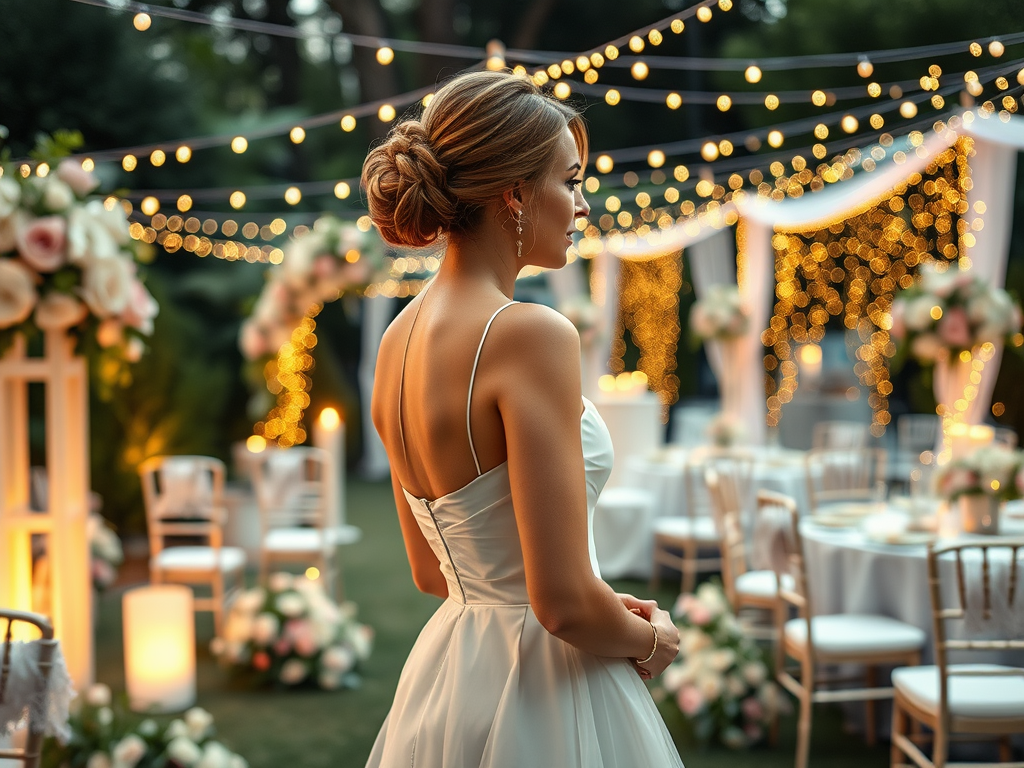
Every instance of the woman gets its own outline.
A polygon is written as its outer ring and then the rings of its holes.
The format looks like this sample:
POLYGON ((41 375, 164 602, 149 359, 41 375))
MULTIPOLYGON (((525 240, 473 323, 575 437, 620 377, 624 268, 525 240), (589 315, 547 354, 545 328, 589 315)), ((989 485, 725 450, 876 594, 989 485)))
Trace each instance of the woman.
POLYGON ((589 527, 594 505, 612 465, 608 432, 592 404, 582 398, 578 333, 564 317, 544 306, 511 302, 517 273, 525 266, 562 268, 576 219, 590 213, 580 189, 588 142, 581 117, 570 108, 541 94, 528 80, 505 73, 479 72, 459 76, 440 89, 419 119, 403 122, 366 157, 362 178, 372 218, 385 240, 399 246, 425 246, 443 238, 447 250, 436 279, 390 324, 379 351, 371 415, 391 459, 393 489, 416 587, 446 600, 420 633, 401 676, 393 706, 375 744, 367 766, 438 768, 598 768, 604 766, 681 766, 677 752, 641 678, 659 674, 676 656, 679 636, 667 613, 652 603, 616 593, 598 577, 589 527))

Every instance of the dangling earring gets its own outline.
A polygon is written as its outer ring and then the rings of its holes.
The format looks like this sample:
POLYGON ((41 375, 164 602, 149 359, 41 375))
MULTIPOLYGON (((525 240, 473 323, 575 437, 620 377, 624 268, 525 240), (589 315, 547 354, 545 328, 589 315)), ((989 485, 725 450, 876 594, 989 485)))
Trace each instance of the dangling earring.
POLYGON ((522 258, 522 230, 523 232, 522 223, 522 212, 521 210, 516 213, 517 219, 517 239, 516 243, 517 247, 517 258, 522 258))

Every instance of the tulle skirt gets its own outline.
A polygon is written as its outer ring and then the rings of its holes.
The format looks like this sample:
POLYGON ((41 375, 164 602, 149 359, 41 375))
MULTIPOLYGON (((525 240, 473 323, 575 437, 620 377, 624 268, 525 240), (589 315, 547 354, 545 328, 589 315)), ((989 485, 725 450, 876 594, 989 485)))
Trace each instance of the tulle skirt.
POLYGON ((366 768, 682 768, 682 762, 647 688, 626 660, 596 657, 582 652, 546 632, 528 605, 463 605, 448 599, 427 623, 416 642, 401 675, 393 705, 374 745, 366 768))

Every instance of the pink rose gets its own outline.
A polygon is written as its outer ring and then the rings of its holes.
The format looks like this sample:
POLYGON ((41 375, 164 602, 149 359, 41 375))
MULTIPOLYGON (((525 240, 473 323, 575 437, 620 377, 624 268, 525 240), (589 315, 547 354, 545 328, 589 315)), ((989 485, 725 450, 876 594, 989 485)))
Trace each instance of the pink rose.
POLYGON ((58 292, 48 292, 38 303, 35 310, 35 323, 40 329, 62 331, 77 325, 87 317, 88 309, 81 301, 70 295, 58 292))
POLYGON ((897 301, 893 303, 891 311, 891 335, 898 340, 904 339, 906 335, 905 308, 905 303, 901 301, 897 301))
POLYGON ((938 323, 937 330, 939 335, 948 346, 956 348, 969 348, 971 344, 970 326, 968 317, 963 307, 954 307, 946 312, 938 323))
POLYGON ((710 622, 712 617, 710 610, 700 602, 695 600, 690 607, 688 614, 689 619, 697 626, 704 626, 710 622))
POLYGON ((281 637, 274 643, 273 648, 274 652, 279 656, 285 656, 289 654, 292 648, 291 642, 285 637, 281 637))
POLYGON ((677 702, 682 712, 688 716, 692 716, 698 713, 704 705, 704 697, 698 689, 690 684, 682 688, 677 695, 677 702))
POLYGON ((147 335, 151 335, 153 331, 153 318, 158 314, 159 306, 145 287, 138 279, 133 277, 131 283, 127 305, 121 317, 125 324, 147 335))
POLYGON ((301 656, 308 657, 316 653, 317 649, 316 639, 310 622, 302 620, 294 620, 286 623, 285 628, 285 635, 293 644, 296 653, 301 656))
POLYGON ((247 360, 255 360, 268 352, 265 334, 251 319, 242 324, 239 340, 239 347, 244 356, 247 360))
POLYGON ((72 159, 64 159, 58 166, 56 172, 57 177, 69 186, 80 198, 91 192, 98 186, 99 182, 92 173, 84 170, 79 162, 72 159))
POLYGON ((332 276, 335 270, 336 260, 332 255, 326 254, 316 258, 313 267, 313 273, 315 277, 321 280, 325 280, 332 276))
POLYGON ((65 263, 66 226, 64 218, 60 216, 45 216, 27 222, 23 220, 16 230, 16 241, 19 254, 26 263, 38 272, 53 273, 65 263))
POLYGON ((761 721, 764 716, 764 708, 760 701, 755 697, 751 696, 743 700, 741 707, 743 714, 748 720, 757 721, 761 721))

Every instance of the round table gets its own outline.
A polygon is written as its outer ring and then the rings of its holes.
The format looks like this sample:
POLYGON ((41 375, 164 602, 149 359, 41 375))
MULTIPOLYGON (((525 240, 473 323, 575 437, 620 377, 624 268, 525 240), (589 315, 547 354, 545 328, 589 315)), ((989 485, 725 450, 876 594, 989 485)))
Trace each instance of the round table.
MULTIPOLYGON (((820 525, 811 517, 806 517, 799 522, 814 614, 878 614, 888 616, 918 627, 928 635, 928 644, 924 654, 926 662, 932 658, 933 619, 927 571, 927 545, 922 543, 904 544, 887 544, 872 540, 860 527, 838 528, 820 525)), ((972 564, 965 556, 965 575, 969 597, 980 591, 980 561, 972 564)), ((992 580, 1005 579, 1010 550, 992 551, 992 580)), ((1001 534, 1009 536, 1024 536, 1024 517, 1003 515, 1001 534)), ((951 622, 947 625, 950 637, 965 636, 964 622, 951 622)), ((1018 584, 1024 583, 1024 564, 1018 559, 1018 584)), ((950 562, 949 583, 954 583, 955 575, 950 562)), ((968 660, 980 661, 979 654, 971 653, 968 660)), ((943 582, 947 583, 947 573, 942 572, 943 582)), ((1019 595, 1015 604, 1024 604, 1019 595)))

